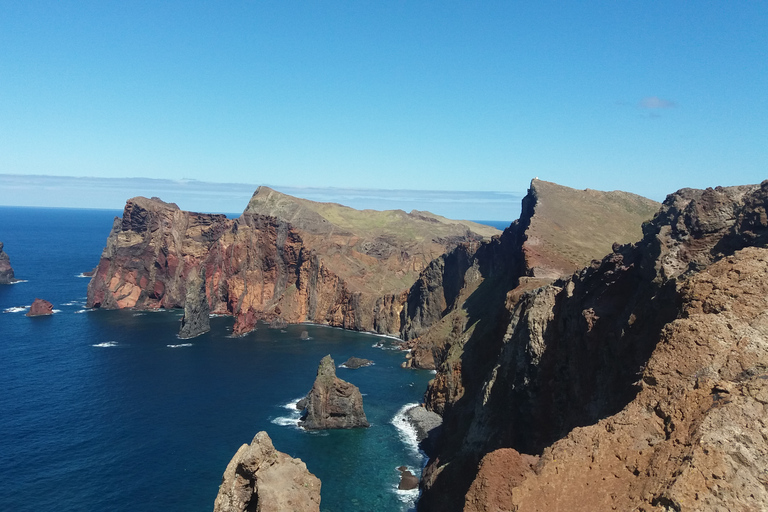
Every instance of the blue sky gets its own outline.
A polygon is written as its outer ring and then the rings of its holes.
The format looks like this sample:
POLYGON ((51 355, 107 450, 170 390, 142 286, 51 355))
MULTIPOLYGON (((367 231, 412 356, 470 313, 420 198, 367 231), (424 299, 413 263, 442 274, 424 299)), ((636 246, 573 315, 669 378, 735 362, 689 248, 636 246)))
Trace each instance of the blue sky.
POLYGON ((677 188, 756 183, 768 177, 768 2, 417 2, 374 2, 14 1, 0 0, 0 174, 120 178, 135 177, 280 186, 522 193, 533 176, 577 188, 630 191, 659 200, 677 188))

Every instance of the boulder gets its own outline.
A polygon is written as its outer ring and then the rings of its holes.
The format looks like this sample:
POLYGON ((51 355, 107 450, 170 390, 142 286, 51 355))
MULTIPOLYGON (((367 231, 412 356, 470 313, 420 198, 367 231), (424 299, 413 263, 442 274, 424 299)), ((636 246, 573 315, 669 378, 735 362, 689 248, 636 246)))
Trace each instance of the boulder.
POLYGON ((226 468, 214 505, 214 512, 243 512, 247 511, 270 512, 295 511, 319 512, 321 481, 310 472, 302 461, 276 450, 268 434, 262 431, 257 434, 250 445, 242 445, 226 468))
POLYGON ((357 387, 336 377, 335 370, 335 364, 331 356, 327 355, 322 359, 317 372, 317 376, 312 389, 307 396, 307 403, 305 411, 299 425, 306 429, 313 430, 370 427, 363 409, 362 395, 357 387))
POLYGON ((399 490, 408 490, 417 489, 419 485, 419 478, 412 473, 406 466, 401 466, 397 468, 400 473, 400 481, 398 487, 399 490))

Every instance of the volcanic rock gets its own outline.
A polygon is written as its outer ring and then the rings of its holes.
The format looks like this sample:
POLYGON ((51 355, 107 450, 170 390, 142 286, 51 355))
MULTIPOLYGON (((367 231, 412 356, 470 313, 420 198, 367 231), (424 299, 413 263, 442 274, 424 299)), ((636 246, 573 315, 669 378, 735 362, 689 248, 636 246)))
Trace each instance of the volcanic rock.
POLYGON ((341 366, 348 369, 358 369, 358 368, 372 365, 375 363, 372 361, 367 359, 359 358, 353 356, 349 358, 346 362, 344 362, 341 366))
POLYGON ((248 511, 271 512, 296 511, 319 512, 321 481, 310 472, 303 462, 276 450, 266 432, 259 432, 254 438, 251 444, 241 446, 226 468, 214 505, 214 512, 244 512, 248 511))
POLYGON ((31 305, 29 310, 26 314, 27 317, 53 315, 53 305, 48 301, 40 298, 36 298, 31 305))
POLYGON ((272 329, 284 329, 287 327, 287 323, 282 317, 278 317, 274 319, 269 323, 269 328, 272 329))
POLYGON ((3 250, 3 244, 4 243, 0 242, 0 284, 10 284, 16 281, 14 277, 14 271, 11 266, 9 257, 3 250))
POLYGON ((205 281, 205 268, 202 268, 200 273, 196 272, 192 272, 189 277, 186 288, 186 296, 184 308, 184 315, 182 319, 179 333, 179 337, 183 339, 192 338, 200 335, 210 330, 209 304, 206 296, 205 281))
POLYGON ((408 490, 417 489, 419 485, 419 479, 405 466, 401 466, 397 468, 400 473, 400 481, 398 487, 399 490, 408 490))
POLYGON ((764 475, 768 472, 766 430, 768 348, 766 334, 768 258, 768 181, 761 185, 700 190, 684 189, 668 197, 652 222, 643 225, 644 239, 632 245, 615 245, 611 254, 565 279, 558 280, 547 286, 506 296, 507 319, 481 343, 466 343, 452 373, 443 372, 444 389, 457 389, 456 381, 463 383, 462 395, 427 393, 428 406, 441 405, 444 419, 443 434, 423 474, 420 510, 680 510, 760 510, 768 507, 764 475), (481 364, 479 355, 491 357, 490 366, 481 364), (482 373, 479 385, 466 377, 482 373))
POLYGON ((234 220, 218 215, 182 211, 175 204, 139 197, 128 200, 121 219, 116 219, 96 271, 89 284, 87 307, 152 309, 184 307, 189 276, 205 267, 205 293, 211 313, 235 315, 234 335, 241 335, 253 330, 258 322, 281 318, 288 323, 312 322, 346 328, 396 334, 400 330, 402 308, 409 288, 429 261, 463 242, 477 243, 499 231, 464 221, 452 221, 423 212, 391 212, 359 211, 337 205, 300 200, 261 186, 241 216, 234 220))
POLYGON ((327 355, 321 360, 313 387, 307 396, 306 408, 299 425, 308 430, 369 427, 363 408, 362 396, 358 388, 352 384, 337 378, 335 372, 335 364, 331 356, 327 355))

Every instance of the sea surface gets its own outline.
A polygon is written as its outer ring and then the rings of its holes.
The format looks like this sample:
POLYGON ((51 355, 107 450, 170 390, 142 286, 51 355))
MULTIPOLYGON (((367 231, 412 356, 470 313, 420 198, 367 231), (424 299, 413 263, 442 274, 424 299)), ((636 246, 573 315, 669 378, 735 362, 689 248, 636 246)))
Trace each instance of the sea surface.
POLYGON ((212 318, 212 331, 189 341, 176 338, 181 312, 93 311, 85 309, 87 279, 80 275, 96 266, 114 218, 121 211, 0 207, 0 239, 21 282, 0 287, 0 511, 211 511, 225 467, 240 445, 250 442, 258 431, 267 430, 277 449, 302 459, 322 483, 321 510, 333 512, 358 511, 399 511, 411 509, 417 494, 395 490, 399 479, 398 466, 407 465, 419 474, 425 461, 401 415, 405 405, 420 402, 432 372, 401 369, 403 353, 392 349, 390 339, 315 325, 296 325, 274 331, 263 325, 247 337, 231 338, 232 318, 212 318), (291 405, 310 390, 320 358, 330 353, 338 365, 351 356, 373 359, 375 365, 355 370, 337 369, 338 376, 359 386, 364 396, 364 406, 371 428, 307 433, 296 426, 298 414, 291 405), (49 317, 26 318, 23 314, 37 296, 53 302, 56 313, 49 317), (308 331, 312 340, 300 340, 302 330, 308 331))

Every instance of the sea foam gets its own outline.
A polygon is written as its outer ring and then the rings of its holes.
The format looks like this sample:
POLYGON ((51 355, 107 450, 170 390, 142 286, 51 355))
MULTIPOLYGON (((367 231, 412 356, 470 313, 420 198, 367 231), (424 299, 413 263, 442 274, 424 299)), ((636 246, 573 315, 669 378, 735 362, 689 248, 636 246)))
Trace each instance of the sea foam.
POLYGON ((299 422, 301 415, 301 411, 296 408, 297 403, 305 397, 301 397, 284 404, 280 407, 289 411, 287 416, 280 416, 272 419, 271 423, 281 426, 285 426, 299 428, 299 422))
POLYGON ((94 347, 105 348, 114 347, 118 346, 118 342, 114 341, 107 341, 109 342, 105 342, 92 345, 94 347))
POLYGON ((2 312, 7 313, 14 313, 23 312, 27 310, 30 306, 20 306, 18 307, 13 307, 7 308, 2 312))
POLYGON ((390 422, 397 429, 399 437, 404 444, 416 455, 424 458, 424 453, 419 449, 418 435, 416 429, 408 418, 406 413, 410 408, 419 407, 419 403, 411 403, 403 406, 400 409, 395 415, 390 422))
POLYGON ((174 348, 189 347, 194 345, 191 343, 183 343, 181 344, 168 344, 167 347, 170 348, 174 348))

